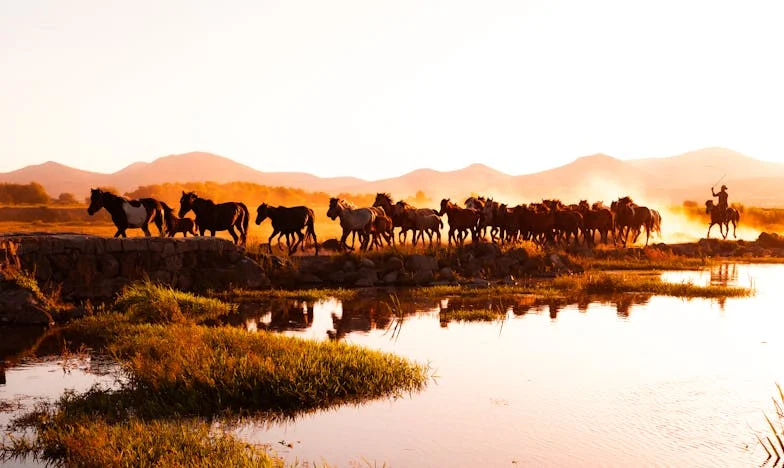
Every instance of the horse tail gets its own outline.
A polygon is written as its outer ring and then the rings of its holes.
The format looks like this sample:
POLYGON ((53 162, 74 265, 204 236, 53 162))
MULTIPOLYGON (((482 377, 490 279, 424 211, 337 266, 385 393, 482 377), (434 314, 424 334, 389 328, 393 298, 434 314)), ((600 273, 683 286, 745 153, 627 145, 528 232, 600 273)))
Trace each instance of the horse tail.
POLYGON ((308 217, 306 224, 307 227, 306 232, 306 238, 308 234, 311 236, 315 247, 315 256, 318 256, 318 252, 319 246, 316 236, 314 226, 314 214, 312 210, 309 210, 308 217))
POLYGON ((242 227, 241 231, 241 241, 244 246, 247 240, 247 235, 249 223, 250 216, 249 211, 247 207, 244 203, 240 202, 238 204, 242 210, 243 216, 241 223, 242 227))
POLYGON ((155 202, 153 206, 154 212, 153 221, 157 228, 161 237, 165 237, 168 231, 165 221, 164 212, 163 206, 165 206, 165 202, 154 200, 155 202))

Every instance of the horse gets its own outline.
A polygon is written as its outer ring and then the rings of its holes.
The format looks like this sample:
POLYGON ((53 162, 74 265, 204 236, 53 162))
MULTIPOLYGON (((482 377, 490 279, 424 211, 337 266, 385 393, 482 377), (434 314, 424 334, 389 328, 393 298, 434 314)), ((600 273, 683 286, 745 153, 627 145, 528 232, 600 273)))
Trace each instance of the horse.
POLYGON ((393 204, 390 193, 377 193, 373 206, 383 208, 387 216, 392 219, 394 227, 401 227, 398 239, 401 243, 405 243, 406 235, 409 230, 414 230, 414 237, 416 237, 416 231, 414 219, 408 213, 413 211, 420 216, 426 216, 437 213, 436 210, 428 208, 417 208, 401 200, 393 204))
POLYGON ((209 199, 201 198, 194 192, 183 192, 180 201, 180 208, 178 216, 182 218, 191 210, 195 213, 199 231, 202 236, 209 230, 213 238, 217 231, 228 230, 234 241, 235 245, 246 245, 249 220, 249 212, 245 204, 240 202, 228 202, 217 204, 209 199), (239 235, 235 232, 235 228, 239 231, 239 235))
POLYGON ((595 245, 595 234, 598 232, 603 243, 607 244, 609 234, 614 232, 614 222, 612 212, 600 202, 596 202, 590 207, 587 200, 580 200, 578 205, 584 219, 584 237, 588 245, 595 245))
POLYGON ((109 212, 117 230, 113 237, 127 237, 125 230, 132 228, 141 228, 146 236, 152 236, 147 225, 152 221, 156 226, 161 237, 165 236, 165 229, 163 225, 163 208, 160 201, 150 198, 142 198, 138 200, 131 200, 97 188, 91 189, 90 204, 87 210, 88 214, 92 216, 102 208, 109 212))
POLYGON ((371 226, 376 217, 376 210, 369 208, 357 208, 348 201, 337 198, 330 198, 329 207, 327 211, 327 215, 330 219, 334 220, 339 217, 341 226, 343 231, 340 241, 341 247, 352 251, 354 247, 350 247, 346 244, 346 240, 350 232, 359 232, 361 236, 361 250, 367 250, 369 239, 371 226))
POLYGON ((478 226, 480 214, 477 210, 469 208, 462 208, 452 202, 448 199, 442 199, 440 206, 439 216, 447 215, 447 220, 449 225, 448 238, 448 246, 450 246, 453 238, 456 244, 462 245, 464 240, 462 232, 466 230, 470 231, 473 243, 477 241, 478 233, 478 226), (454 235, 457 230, 458 236, 454 235))
POLYGON ((441 228, 443 228, 443 222, 440 216, 433 214, 425 216, 420 216, 414 213, 408 214, 413 218, 416 226, 413 243, 415 246, 417 239, 417 230, 420 239, 422 240, 422 244, 425 245, 424 236, 426 232, 428 236, 430 248, 433 246, 433 236, 435 233, 437 241, 436 245, 441 245, 441 228))
POLYGON ((624 247, 627 247, 628 237, 636 225, 635 222, 635 210, 632 205, 633 203, 630 197, 626 196, 611 203, 611 210, 614 214, 617 233, 614 237, 616 242, 621 238, 624 247))
POLYGON ((185 238, 189 234, 196 237, 196 225, 194 220, 190 218, 180 218, 174 213, 174 209, 168 206, 165 202, 161 202, 164 212, 164 219, 168 238, 169 237, 174 237, 176 233, 181 232, 185 238))
POLYGON ((271 220, 273 231, 268 240, 270 253, 272 252, 271 247, 271 242, 277 233, 280 242, 280 236, 285 234, 289 252, 289 256, 293 254, 307 236, 311 237, 315 246, 315 255, 317 256, 319 247, 314 228, 314 214, 313 210, 305 206, 286 207, 282 206, 274 207, 263 203, 257 207, 257 216, 255 220, 256 225, 260 225, 267 217, 271 220), (298 238, 292 247, 290 242, 290 234, 295 234, 298 238), (304 236, 302 232, 302 228, 307 229, 304 236))
POLYGON ((709 238, 711 229, 714 224, 718 224, 723 239, 726 239, 729 232, 729 223, 732 223, 733 227, 733 237, 737 238, 736 233, 736 227, 739 222, 739 212, 734 208, 729 207, 725 209, 723 209, 714 203, 713 199, 705 201, 706 213, 712 215, 707 234, 707 238, 709 238), (723 231, 726 226, 726 233, 723 231))

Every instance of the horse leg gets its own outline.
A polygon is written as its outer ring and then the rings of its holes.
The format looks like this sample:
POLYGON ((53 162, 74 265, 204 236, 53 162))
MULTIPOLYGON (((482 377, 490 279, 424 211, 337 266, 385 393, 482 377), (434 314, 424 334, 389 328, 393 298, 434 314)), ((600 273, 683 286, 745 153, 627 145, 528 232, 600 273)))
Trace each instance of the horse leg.
POLYGON ((347 245, 346 241, 348 237, 349 233, 354 232, 344 228, 343 231, 340 242, 341 247, 342 247, 347 250, 354 250, 354 248, 347 245))
POLYGON ((711 222, 709 225, 709 226, 706 237, 708 240, 710 237, 710 232, 712 227, 714 223, 711 222))
MULTIPOLYGON (((235 245, 237 245, 239 241, 239 237, 235 231, 233 226, 229 226, 228 231, 232 237, 235 245)), ((211 236, 214 237, 215 235, 215 231, 211 231, 211 236)))
POLYGON ((148 224, 143 224, 141 228, 144 233, 146 237, 151 237, 151 234, 149 229, 148 224))
POLYGON ((292 255, 292 253, 296 252, 297 247, 302 246, 301 250, 304 251, 304 243, 303 245, 304 236, 301 231, 294 231, 294 235, 296 235, 297 239, 292 248, 291 246, 289 250, 289 255, 292 255))
POLYGON ((268 241, 268 250, 270 254, 272 254, 271 243, 276 234, 278 234, 278 239, 279 245, 280 247, 280 237, 281 237, 279 232, 277 229, 273 228, 273 233, 269 236, 268 241))

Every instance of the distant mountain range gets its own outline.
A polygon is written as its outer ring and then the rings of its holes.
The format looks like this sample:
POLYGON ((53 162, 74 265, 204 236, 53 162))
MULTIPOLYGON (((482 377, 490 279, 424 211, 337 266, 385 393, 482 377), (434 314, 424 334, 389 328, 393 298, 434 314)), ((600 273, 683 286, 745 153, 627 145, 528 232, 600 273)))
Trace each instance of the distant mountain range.
POLYGON ((108 174, 80 170, 54 162, 28 166, 18 170, 0 174, 0 182, 23 183, 40 182, 53 198, 62 193, 73 193, 79 198, 88 193, 90 187, 112 186, 123 192, 134 190, 139 186, 173 182, 211 181, 221 183, 239 181, 271 186, 282 186, 333 194, 390 192, 395 199, 407 197, 421 191, 431 198, 452 197, 460 201, 472 193, 481 194, 512 203, 555 197, 570 202, 582 199, 610 201, 627 194, 650 203, 680 203, 685 200, 703 201, 709 198, 711 185, 724 183, 729 186, 730 200, 758 206, 781 206, 784 202, 781 185, 784 180, 784 164, 762 161, 724 148, 708 148, 670 157, 629 160, 622 160, 602 154, 581 157, 566 165, 540 172, 522 175, 510 175, 481 164, 474 164, 459 170, 442 172, 429 169, 420 169, 398 177, 372 181, 349 177, 322 178, 308 173, 292 172, 262 172, 224 157, 208 153, 197 152, 161 157, 150 163, 138 162, 114 173, 108 174))

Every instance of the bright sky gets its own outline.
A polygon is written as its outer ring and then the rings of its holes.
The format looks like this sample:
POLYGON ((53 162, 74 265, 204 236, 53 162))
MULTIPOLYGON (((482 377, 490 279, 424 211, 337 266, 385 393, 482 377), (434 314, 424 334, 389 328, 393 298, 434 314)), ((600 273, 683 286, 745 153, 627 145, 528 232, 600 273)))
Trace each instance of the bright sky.
POLYGON ((510 174, 530 173, 567 163, 578 157, 599 152, 622 158, 670 156, 705 147, 723 146, 760 159, 784 161, 784 1, 489 0, 408 0, 212 1, 0 0, 0 172, 51 160, 82 169, 111 173, 133 162, 192 151, 206 151, 225 156, 263 171, 301 171, 323 176, 351 175, 368 179, 391 177, 424 167, 449 171, 479 162, 510 174))

